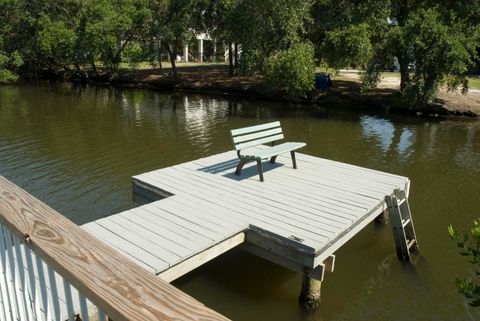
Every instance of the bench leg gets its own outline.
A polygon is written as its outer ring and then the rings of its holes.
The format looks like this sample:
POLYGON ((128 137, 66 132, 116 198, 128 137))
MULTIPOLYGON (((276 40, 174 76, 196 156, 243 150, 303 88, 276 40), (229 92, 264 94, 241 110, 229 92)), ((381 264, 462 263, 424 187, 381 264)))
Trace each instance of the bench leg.
POLYGON ((295 156, 295 152, 293 151, 289 152, 291 153, 291 156, 294 170, 295 169, 297 169, 296 159, 295 156))
POLYGON ((273 164, 275 163, 277 156, 272 156, 270 160, 270 163, 273 164))
POLYGON ((258 174, 259 172, 260 181, 263 182, 264 180, 263 171, 262 162, 261 160, 257 160, 258 174))
POLYGON ((239 176, 241 173, 243 167, 246 163, 246 161, 244 160, 240 160, 239 164, 237 166, 235 173, 235 175, 239 176))

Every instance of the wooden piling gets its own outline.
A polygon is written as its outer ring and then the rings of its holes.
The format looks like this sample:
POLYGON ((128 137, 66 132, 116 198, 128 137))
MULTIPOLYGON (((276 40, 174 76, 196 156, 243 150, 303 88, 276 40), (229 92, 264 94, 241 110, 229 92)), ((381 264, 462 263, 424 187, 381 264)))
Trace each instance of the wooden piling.
POLYGON ((389 216, 388 209, 387 209, 384 211, 374 219, 375 224, 382 225, 384 225, 388 224, 389 220, 389 216))
POLYGON ((317 309, 320 303, 321 299, 321 289, 322 281, 317 280, 310 277, 308 273, 304 273, 302 276, 302 286, 299 298, 299 303, 301 307, 307 310, 313 310, 317 309))

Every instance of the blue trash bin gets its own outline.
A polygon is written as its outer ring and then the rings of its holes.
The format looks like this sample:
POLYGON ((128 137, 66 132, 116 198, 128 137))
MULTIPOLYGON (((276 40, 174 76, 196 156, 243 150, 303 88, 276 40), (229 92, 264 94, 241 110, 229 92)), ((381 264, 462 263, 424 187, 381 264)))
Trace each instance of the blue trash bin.
POLYGON ((317 90, 324 91, 328 90, 332 85, 331 79, 329 74, 327 73, 316 73, 315 76, 315 86, 317 90))

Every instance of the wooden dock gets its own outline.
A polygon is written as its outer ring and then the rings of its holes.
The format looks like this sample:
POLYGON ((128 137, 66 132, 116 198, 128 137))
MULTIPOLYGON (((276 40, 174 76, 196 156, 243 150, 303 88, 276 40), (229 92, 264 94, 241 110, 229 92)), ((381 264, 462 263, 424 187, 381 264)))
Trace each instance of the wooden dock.
POLYGON ((135 262, 169 282, 236 246, 241 246, 248 251, 295 271, 302 272, 310 278, 323 280, 324 272, 333 270, 334 252, 387 209, 386 198, 394 196, 394 190, 400 190, 408 197, 410 183, 409 178, 302 154, 297 154, 298 170, 292 169, 289 155, 278 157, 275 164, 264 161, 265 182, 259 182, 255 163, 247 164, 240 177, 234 174, 238 159, 234 150, 132 177, 133 192, 154 202, 83 225, 85 229, 113 247, 135 262))

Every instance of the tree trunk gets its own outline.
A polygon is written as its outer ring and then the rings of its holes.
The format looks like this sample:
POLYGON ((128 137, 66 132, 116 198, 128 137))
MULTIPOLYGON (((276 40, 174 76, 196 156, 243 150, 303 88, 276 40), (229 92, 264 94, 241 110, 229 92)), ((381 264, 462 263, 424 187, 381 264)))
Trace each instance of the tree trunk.
POLYGON ((98 75, 98 71, 96 67, 95 60, 93 56, 91 56, 90 59, 91 63, 90 61, 94 74, 94 78, 95 77, 98 75))
POLYGON ((115 54, 113 62, 113 67, 115 71, 120 67, 121 59, 121 57, 122 51, 119 51, 115 54))
POLYGON ((75 67, 76 72, 78 75, 82 74, 82 71, 79 63, 77 62, 79 61, 75 61, 74 65, 75 67))
POLYGON ((167 51, 168 51, 172 69, 172 73, 174 78, 177 79, 177 75, 176 60, 176 52, 175 48, 171 49, 173 48, 168 44, 166 42, 162 42, 167 51))
POLYGON ((160 40, 158 43, 158 45, 157 56, 159 68, 161 72, 162 70, 162 45, 160 40))
POLYGON ((409 60, 404 58, 399 58, 400 72, 401 79, 400 84, 400 89, 401 93, 403 93, 409 81, 409 60))
POLYGON ((215 37, 213 40, 213 62, 217 63, 215 62, 217 62, 216 56, 217 58, 217 42, 215 37))
POLYGON ((233 57, 232 47, 232 43, 230 42, 228 45, 229 64, 229 75, 232 76, 233 76, 234 72, 233 57))

